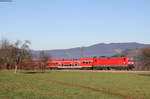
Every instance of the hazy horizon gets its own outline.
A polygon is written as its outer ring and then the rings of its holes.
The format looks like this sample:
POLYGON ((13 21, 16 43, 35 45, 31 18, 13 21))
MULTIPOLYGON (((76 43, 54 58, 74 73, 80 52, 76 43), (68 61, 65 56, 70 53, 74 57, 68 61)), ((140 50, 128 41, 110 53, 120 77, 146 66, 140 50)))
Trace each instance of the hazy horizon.
POLYGON ((115 44, 122 43, 120 44, 127 43, 132 43, 145 44, 150 44, 150 43, 146 43, 134 42, 112 42, 110 43, 98 43, 85 46, 76 46, 69 48, 65 48, 51 49, 32 49, 30 50, 38 51, 51 50, 63 50, 76 48, 87 47, 88 47, 99 44, 109 44, 107 45, 111 44, 115 44))

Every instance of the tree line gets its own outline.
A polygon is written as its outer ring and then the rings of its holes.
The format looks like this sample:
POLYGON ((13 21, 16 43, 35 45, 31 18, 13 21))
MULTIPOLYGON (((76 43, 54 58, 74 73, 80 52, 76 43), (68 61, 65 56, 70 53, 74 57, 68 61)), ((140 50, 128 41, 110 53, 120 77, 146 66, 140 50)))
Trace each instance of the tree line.
POLYGON ((23 69, 34 70, 35 68, 41 70, 43 72, 45 70, 46 66, 46 63, 49 59, 50 61, 50 56, 46 55, 44 51, 42 51, 38 57, 39 58, 35 61, 37 61, 39 66, 38 67, 32 66, 26 66, 23 64, 21 63, 29 62, 33 63, 32 62, 36 60, 33 60, 33 56, 30 49, 31 42, 27 40, 24 41, 18 40, 14 43, 12 43, 7 39, 4 38, 0 40, 0 69, 14 69, 15 74, 16 73, 18 69, 25 70, 23 69))

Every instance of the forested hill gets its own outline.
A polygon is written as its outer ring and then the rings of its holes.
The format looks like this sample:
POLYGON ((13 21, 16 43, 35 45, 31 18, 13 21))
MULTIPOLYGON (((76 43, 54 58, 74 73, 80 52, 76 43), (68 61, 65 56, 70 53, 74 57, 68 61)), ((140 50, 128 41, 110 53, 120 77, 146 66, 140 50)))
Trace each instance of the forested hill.
MULTIPOLYGON (((130 43, 111 43, 107 44, 105 43, 101 43, 85 47, 79 47, 67 49, 63 49, 51 50, 45 50, 45 53, 51 56, 53 57, 51 58, 69 58, 78 57, 85 56, 83 57, 96 56, 112 56, 122 52, 128 50, 140 49, 147 46, 150 46, 150 44, 144 44, 132 42, 130 43)), ((40 51, 32 51, 33 54, 36 55, 40 53, 40 51)))

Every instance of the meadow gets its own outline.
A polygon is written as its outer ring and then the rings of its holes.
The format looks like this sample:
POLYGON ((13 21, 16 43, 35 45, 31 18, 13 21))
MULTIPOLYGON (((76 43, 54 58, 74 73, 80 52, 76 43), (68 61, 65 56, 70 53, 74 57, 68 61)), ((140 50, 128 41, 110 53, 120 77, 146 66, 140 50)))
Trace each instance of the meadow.
POLYGON ((140 72, 135 73, 123 72, 101 72, 79 71, 51 71, 43 73, 24 71, 20 71, 15 74, 13 71, 1 70, 0 73, 0 99, 150 99, 150 72, 144 73, 138 73, 140 72))

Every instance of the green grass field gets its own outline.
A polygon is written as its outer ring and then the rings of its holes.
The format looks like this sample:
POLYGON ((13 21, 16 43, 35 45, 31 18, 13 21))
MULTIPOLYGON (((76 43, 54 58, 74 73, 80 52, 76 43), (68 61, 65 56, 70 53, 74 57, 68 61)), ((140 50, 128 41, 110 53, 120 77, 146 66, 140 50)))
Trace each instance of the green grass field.
POLYGON ((112 72, 80 72, 82 71, 77 72, 69 71, 71 72, 61 71, 52 71, 44 73, 31 73, 23 71, 21 71, 16 74, 13 73, 13 71, 0 71, 0 99, 133 99, 150 99, 150 76, 146 73, 134 73, 112 72))

